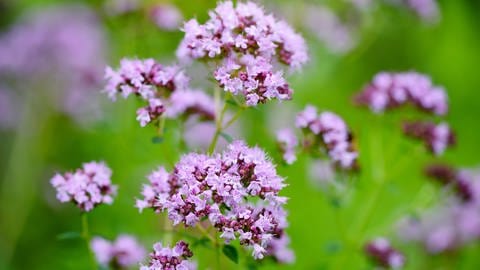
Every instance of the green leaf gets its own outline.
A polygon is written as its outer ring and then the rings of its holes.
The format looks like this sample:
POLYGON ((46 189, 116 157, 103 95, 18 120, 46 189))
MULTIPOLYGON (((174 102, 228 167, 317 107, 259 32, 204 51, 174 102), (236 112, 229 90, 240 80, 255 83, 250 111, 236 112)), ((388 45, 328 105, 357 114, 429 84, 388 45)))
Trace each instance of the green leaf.
POLYGON ((231 135, 221 132, 219 135, 225 139, 228 143, 232 143, 233 141, 233 137, 231 135))
POLYGON ((236 101, 229 99, 230 100, 226 100, 226 103, 235 107, 238 107, 238 105, 236 101))
POLYGON ((64 240, 77 239, 82 237, 80 233, 78 232, 65 232, 58 235, 57 236, 57 240, 64 240))
POLYGON ((238 260, 239 260, 238 256, 238 252, 236 248, 230 245, 224 245, 222 249, 223 252, 226 256, 227 257, 236 264, 238 264, 238 260))
POLYGON ((155 136, 151 138, 152 142, 152 143, 157 144, 159 144, 163 142, 164 138, 159 136, 155 136))
POLYGON ((194 247, 199 246, 200 246, 211 249, 213 247, 211 241, 208 237, 202 237, 194 242, 193 245, 194 247))

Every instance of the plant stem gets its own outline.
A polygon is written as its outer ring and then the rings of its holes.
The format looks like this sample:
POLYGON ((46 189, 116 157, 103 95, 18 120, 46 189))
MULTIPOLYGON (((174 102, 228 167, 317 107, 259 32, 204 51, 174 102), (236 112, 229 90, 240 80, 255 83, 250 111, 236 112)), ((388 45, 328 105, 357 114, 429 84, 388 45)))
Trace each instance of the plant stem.
POLYGON ((245 109, 245 107, 241 107, 231 119, 224 125, 222 129, 224 130, 231 126, 241 115, 241 114, 245 109))
POLYGON ((97 264, 93 253, 91 250, 90 246, 90 242, 91 238, 89 233, 88 218, 87 213, 82 213, 81 215, 82 229, 82 237, 85 241, 87 249, 89 255, 89 259, 93 270, 96 270, 97 268, 97 264))
POLYGON ((208 149, 208 153, 209 155, 213 154, 214 151, 220 134, 223 130, 222 125, 224 116, 227 109, 227 104, 228 103, 224 102, 223 107, 219 113, 217 110, 216 115, 216 128, 214 136, 212 140, 208 149))
POLYGON ((197 223, 197 227, 202 234, 210 240, 216 245, 216 241, 217 242, 215 238, 211 235, 208 232, 200 223, 197 223))

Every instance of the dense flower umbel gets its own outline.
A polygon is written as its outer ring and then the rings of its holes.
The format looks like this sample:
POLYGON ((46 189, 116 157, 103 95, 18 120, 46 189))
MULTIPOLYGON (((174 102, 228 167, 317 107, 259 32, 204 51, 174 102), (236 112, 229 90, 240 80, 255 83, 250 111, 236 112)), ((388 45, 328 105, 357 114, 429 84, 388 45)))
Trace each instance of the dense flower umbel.
POLYGON ((363 91, 355 97, 356 103, 369 106, 374 112, 381 112, 387 109, 395 108, 408 103, 412 104, 422 110, 438 115, 444 115, 448 112, 447 95, 444 89, 440 87, 432 85, 430 78, 426 76, 415 72, 397 73, 391 73, 383 72, 376 75, 371 83, 365 87, 363 91))
POLYGON ((388 240, 384 238, 376 238, 365 245, 365 252, 372 260, 376 264, 380 266, 393 269, 397 269, 402 268, 405 264, 405 259, 403 254, 393 248, 388 240))
POLYGON ((90 245, 98 263, 104 266, 110 265, 113 269, 125 269, 129 267, 138 265, 144 258, 146 253, 142 245, 139 244, 135 238, 129 235, 120 235, 113 243, 101 237, 96 237, 92 239, 90 245))
POLYGON ((142 127, 156 120, 165 113, 166 117, 172 118, 181 115, 198 114, 208 119, 214 119, 214 102, 208 95, 203 92, 188 89, 188 78, 180 68, 176 66, 163 66, 152 59, 141 60, 135 59, 122 59, 119 70, 114 70, 108 66, 105 77, 108 81, 105 91, 112 100, 119 94, 125 98, 133 94, 148 102, 148 105, 137 110, 137 119, 142 127))
POLYGON ((315 107, 308 105, 305 109, 297 115, 296 122, 296 127, 303 129, 304 137, 302 143, 303 148, 323 151, 325 150, 334 163, 342 168, 348 169, 352 169, 357 166, 356 162, 358 155, 354 148, 352 141, 352 136, 343 120, 337 115, 331 112, 324 112, 317 115, 317 110, 315 107))
POLYGON ((51 184, 57 189, 57 198, 62 202, 72 202, 78 206, 82 210, 87 212, 91 210, 96 206, 103 203, 110 204, 113 202, 113 197, 116 193, 117 187, 111 184, 111 180, 110 180, 112 172, 103 162, 90 162, 85 164, 74 172, 68 172, 64 174, 56 174, 51 180, 51 184))
POLYGON ((449 127, 447 123, 441 123, 437 125, 431 122, 423 121, 415 121, 413 122, 405 122, 403 125, 403 130, 405 134, 410 137, 424 141, 424 142, 427 147, 433 154, 438 155, 443 154, 447 147, 455 145, 455 135, 449 127))
POLYGON ((189 248, 188 244, 182 241, 178 241, 173 248, 164 247, 161 243, 157 243, 153 246, 154 250, 150 255, 150 260, 148 264, 140 266, 140 270, 195 270, 197 267, 195 263, 189 261, 187 260, 193 256, 192 252, 189 248))
POLYGON ((167 211, 169 217, 175 225, 182 223, 186 226, 194 226, 205 218, 221 233, 220 237, 227 242, 238 238, 242 245, 253 247, 253 255, 256 259, 260 259, 267 255, 284 255, 290 258, 276 258, 281 261, 289 261, 291 256, 285 246, 279 245, 289 243, 284 238, 284 230, 287 225, 286 213, 283 207, 287 199, 278 195, 279 191, 285 186, 281 177, 277 175, 275 167, 268 159, 263 151, 257 147, 250 148, 240 141, 235 141, 223 153, 210 156, 192 153, 184 156, 176 165, 172 173, 168 173, 164 168, 160 168, 149 176, 150 185, 145 185, 142 194, 145 198, 137 201, 137 207, 141 210, 148 207, 158 211, 167 211))
POLYGON ((427 168, 428 175, 436 178, 439 182, 447 184, 446 188, 452 188, 455 193, 451 196, 442 197, 442 201, 440 205, 416 216, 403 219, 399 225, 399 234, 402 239, 409 242, 418 242, 422 244, 429 253, 439 253, 459 248, 472 242, 480 239, 480 173, 477 171, 462 170, 458 171, 453 168, 442 165, 437 165, 427 168))
POLYGON ((214 77, 223 89, 236 95, 241 94, 245 96, 247 105, 253 106, 271 99, 285 100, 291 98, 292 91, 283 76, 283 72, 274 68, 277 63, 283 63, 295 69, 301 67, 308 59, 305 42, 301 36, 295 32, 286 22, 277 20, 270 14, 265 14, 262 8, 251 2, 239 3, 235 6, 230 0, 218 5, 214 10, 209 13, 210 18, 203 26, 193 19, 185 23, 183 30, 185 35, 176 54, 182 62, 192 59, 214 59, 221 60, 221 65, 214 71, 214 77))

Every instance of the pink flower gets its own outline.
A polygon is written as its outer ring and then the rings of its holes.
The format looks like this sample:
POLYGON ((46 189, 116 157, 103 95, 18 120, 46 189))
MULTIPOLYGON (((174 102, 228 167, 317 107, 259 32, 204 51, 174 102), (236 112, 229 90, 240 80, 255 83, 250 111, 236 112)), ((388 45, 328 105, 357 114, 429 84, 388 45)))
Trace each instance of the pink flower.
POLYGON ((422 140, 430 151, 435 155, 439 155, 443 154, 446 149, 450 146, 455 145, 455 135, 449 127, 447 123, 443 123, 436 125, 434 123, 428 122, 414 121, 416 122, 405 122, 403 126, 404 133, 408 136, 413 138, 422 140))
POLYGON ((391 73, 383 72, 376 75, 371 83, 364 88, 364 90, 355 97, 356 103, 360 105, 367 105, 375 112, 381 112, 407 104, 413 105, 419 109, 425 111, 438 115, 443 115, 447 113, 448 109, 448 98, 443 88, 439 87, 433 86, 430 78, 425 75, 413 72, 399 73, 391 73))
MULTIPOLYGON (((149 177, 150 185, 145 185, 142 193, 144 198, 137 201, 137 205, 142 209, 147 205, 157 211, 166 211, 175 225, 181 223, 191 227, 195 226, 203 218, 219 231, 221 237, 227 242, 239 238, 242 245, 253 248, 254 258, 262 258, 267 255, 275 256, 276 248, 267 249, 272 241, 282 236, 287 225, 286 218, 286 213, 283 208, 286 199, 277 195, 285 185, 282 178, 276 174, 275 167, 260 148, 248 148, 242 141, 235 141, 223 153, 210 156, 202 154, 191 153, 183 156, 169 175, 162 167, 149 177)), ((278 253, 284 254, 286 247, 282 247, 283 251, 278 253)))
POLYGON ((405 258, 403 254, 391 247, 390 243, 387 239, 383 238, 377 238, 367 243, 365 247, 365 251, 366 255, 370 257, 377 265, 393 269, 398 269, 402 268, 405 264, 405 258))
POLYGON ((218 83, 224 90, 236 95, 244 95, 247 106, 254 106, 272 99, 285 100, 291 99, 292 92, 281 71, 275 69, 276 63, 283 63, 294 69, 300 68, 308 59, 306 45, 302 37, 298 34, 285 22, 276 20, 272 15, 265 14, 262 8, 251 2, 239 3, 235 6, 232 1, 220 2, 215 9, 209 13, 210 17, 206 23, 201 25, 194 19, 186 22, 183 28, 185 35, 177 51, 177 56, 183 63, 195 59, 202 59, 209 60, 217 57, 221 62, 214 72, 214 76, 218 83))
POLYGON ((153 246, 154 248, 153 252, 150 255, 150 260, 148 264, 140 266, 140 270, 157 270, 161 269, 170 270, 194 270, 198 268, 195 263, 189 261, 188 259, 192 257, 193 255, 192 251, 189 248, 188 244, 182 241, 178 241, 174 248, 163 247, 162 243, 157 243, 153 246))
POLYGON ((111 170, 102 162, 92 162, 88 163, 84 163, 82 168, 78 169, 74 172, 68 172, 62 175, 57 173, 51 180, 52 186, 56 189, 58 200, 62 202, 72 202, 78 206, 83 211, 87 212, 92 210, 96 206, 103 203, 110 204, 113 202, 113 197, 116 193, 117 187, 111 184, 111 170))

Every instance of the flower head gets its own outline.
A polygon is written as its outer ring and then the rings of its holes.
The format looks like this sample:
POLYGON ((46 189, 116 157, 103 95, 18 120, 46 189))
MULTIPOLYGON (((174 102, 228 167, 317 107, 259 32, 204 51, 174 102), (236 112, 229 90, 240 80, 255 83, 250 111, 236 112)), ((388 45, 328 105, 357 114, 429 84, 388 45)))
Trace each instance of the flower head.
POLYGON ((295 69, 300 68, 308 59, 305 42, 301 36, 295 32, 286 22, 277 20, 273 16, 264 12, 262 8, 251 2, 239 3, 235 6, 232 1, 220 2, 217 7, 209 13, 210 19, 204 24, 200 24, 194 19, 186 22, 183 28, 185 35, 177 51, 178 58, 184 62, 193 59, 221 59, 221 65, 215 69, 214 75, 215 79, 224 90, 235 95, 244 95, 247 106, 254 106, 272 99, 286 100, 291 98, 292 91, 283 76, 283 71, 274 69, 275 63, 283 63, 295 69))
POLYGON ((117 187, 111 184, 111 170, 102 162, 91 162, 83 164, 82 168, 78 169, 74 172, 68 172, 64 174, 57 174, 51 179, 51 183, 57 192, 57 197, 62 203, 67 202, 72 202, 85 212, 91 211, 96 206, 103 203, 110 204, 113 202, 113 197, 116 193, 117 187))
POLYGON ((441 123, 437 125, 431 122, 414 121, 416 122, 405 122, 403 126, 404 133, 408 136, 413 138, 422 140, 431 152, 436 155, 440 155, 450 146, 455 145, 455 135, 449 127, 447 123, 441 123))
POLYGON ((440 115, 446 114, 448 110, 448 97, 443 88, 432 85, 431 79, 425 75, 414 72, 398 73, 391 73, 383 72, 376 75, 371 83, 365 87, 363 91, 356 96, 355 100, 357 104, 369 106, 374 112, 382 112, 388 109, 395 108, 405 104, 411 104, 419 109, 433 114, 440 115))
POLYGON ((115 99, 119 94, 125 98, 133 94, 146 101, 148 105, 137 110, 137 119, 142 127, 157 120, 164 115, 169 118, 174 118, 183 115, 188 116, 194 114, 198 115, 206 119, 214 119, 214 103, 211 97, 199 90, 190 90, 188 87, 188 78, 180 68, 176 66, 163 66, 152 59, 140 60, 123 59, 118 70, 107 67, 106 72, 107 85, 105 91, 111 99, 115 99))
MULTIPOLYGON (((296 127, 302 130, 304 135, 300 144, 306 149, 315 152, 326 152, 336 165, 344 169, 352 169, 356 167, 356 160, 358 155, 353 146, 352 137, 345 122, 337 115, 331 112, 323 112, 319 114, 314 106, 308 105, 302 112, 298 113, 296 120, 296 127)), ((295 142, 296 138, 292 132, 281 131, 277 136, 277 140, 286 161, 292 163, 292 158, 295 157, 295 146, 299 143, 295 142)))
POLYGON ((148 264, 140 266, 140 270, 193 270, 197 269, 196 264, 188 260, 190 258, 194 255, 189 248, 188 244, 182 241, 178 241, 173 248, 165 247, 160 243, 156 243, 153 247, 154 249, 152 253, 150 253, 150 260, 148 264))
POLYGON ((270 247, 272 239, 280 239, 285 234, 284 230, 287 225, 285 211, 283 207, 287 199, 278 195, 285 185, 282 178, 276 174, 275 167, 260 148, 248 148, 242 141, 235 141, 222 153, 211 156, 193 153, 183 156, 176 165, 172 173, 167 173, 165 169, 161 168, 149 175, 150 185, 145 185, 142 193, 143 199, 137 201, 137 206, 141 209, 148 207, 158 211, 166 211, 175 225, 182 223, 186 226, 193 227, 201 220, 205 219, 221 233, 220 237, 228 242, 238 238, 243 246, 253 247, 254 257, 259 259, 266 255, 275 255, 277 248, 270 247))

